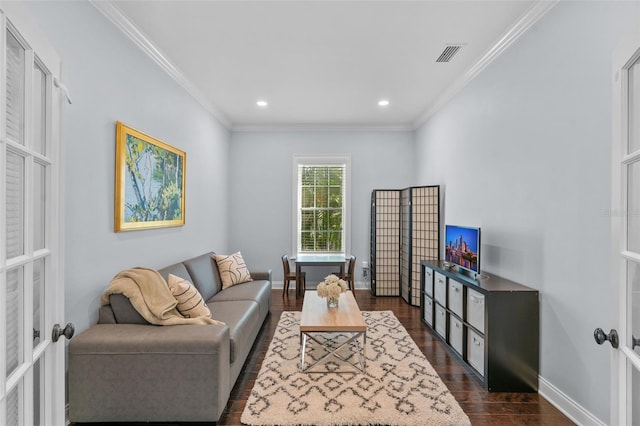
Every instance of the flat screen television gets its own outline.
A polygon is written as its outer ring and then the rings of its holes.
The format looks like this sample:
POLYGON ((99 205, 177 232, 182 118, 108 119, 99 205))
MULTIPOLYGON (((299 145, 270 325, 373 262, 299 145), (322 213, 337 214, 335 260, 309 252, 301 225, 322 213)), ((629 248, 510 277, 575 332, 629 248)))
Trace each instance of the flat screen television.
POLYGON ((445 225, 445 261, 476 274, 480 274, 480 228, 456 226, 452 225, 445 225))

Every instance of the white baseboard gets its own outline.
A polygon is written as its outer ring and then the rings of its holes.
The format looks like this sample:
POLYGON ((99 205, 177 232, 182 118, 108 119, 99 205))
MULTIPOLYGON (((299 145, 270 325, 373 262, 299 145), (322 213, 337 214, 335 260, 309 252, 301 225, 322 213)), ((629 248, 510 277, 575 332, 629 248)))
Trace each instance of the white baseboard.
POLYGON ((606 426, 606 422, 604 422, 599 419, 544 378, 539 375, 539 389, 538 393, 575 423, 578 425, 589 426, 606 426))
POLYGON ((365 290, 369 290, 371 289, 369 281, 356 281, 355 284, 355 289, 365 290))
MULTIPOLYGON (((370 283, 366 281, 356 281, 355 284, 355 288, 359 290, 370 290, 370 283)), ((275 289, 283 289, 284 284, 283 281, 273 281, 272 284, 272 288, 275 289)), ((289 288, 290 290, 296 288, 295 283, 291 281, 289 288)))

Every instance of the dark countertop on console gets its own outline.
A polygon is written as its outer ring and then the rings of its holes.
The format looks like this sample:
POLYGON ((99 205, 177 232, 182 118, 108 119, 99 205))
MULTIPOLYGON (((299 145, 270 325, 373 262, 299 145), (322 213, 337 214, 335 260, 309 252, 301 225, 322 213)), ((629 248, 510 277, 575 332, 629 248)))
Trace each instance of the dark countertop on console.
MULTIPOLYGON (((441 269, 443 274, 457 281, 465 283, 472 287, 478 287, 482 292, 503 291, 527 291, 538 292, 538 290, 523 285, 507 279, 483 272, 480 273, 487 278, 476 279, 471 276, 467 275, 467 272, 459 272, 457 266, 450 269, 444 266, 447 262, 443 260, 422 260, 421 265, 429 267, 429 266, 441 269)), ((470 274, 474 273, 468 272, 470 274)))

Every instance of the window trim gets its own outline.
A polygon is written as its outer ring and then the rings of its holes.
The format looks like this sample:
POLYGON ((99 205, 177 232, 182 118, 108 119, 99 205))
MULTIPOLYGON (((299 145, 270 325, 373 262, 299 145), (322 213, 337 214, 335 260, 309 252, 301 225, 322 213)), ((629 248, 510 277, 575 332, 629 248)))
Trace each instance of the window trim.
MULTIPOLYGON (((299 207, 298 168, 301 165, 343 165, 345 169, 344 176, 344 204, 343 227, 344 231, 343 244, 343 255, 350 253, 351 243, 351 156, 347 154, 331 155, 294 155, 292 165, 292 222, 292 231, 291 250, 296 256, 300 254, 298 250, 298 231, 300 218, 298 205, 299 207)), ((323 252, 317 252, 319 255, 323 252)))

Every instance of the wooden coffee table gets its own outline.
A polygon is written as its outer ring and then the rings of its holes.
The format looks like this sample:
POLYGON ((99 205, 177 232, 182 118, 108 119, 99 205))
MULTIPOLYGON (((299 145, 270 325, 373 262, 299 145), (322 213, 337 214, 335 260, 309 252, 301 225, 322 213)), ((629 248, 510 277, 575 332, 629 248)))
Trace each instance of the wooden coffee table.
POLYGON ((301 357, 300 371, 306 372, 327 358, 333 356, 350 365, 364 374, 366 365, 365 359, 366 337, 367 327, 360 310, 351 291, 344 292, 340 296, 338 308, 328 308, 326 299, 318 296, 316 290, 305 292, 300 323, 301 357), (308 340, 312 340, 326 349, 327 353, 313 364, 305 367, 305 354, 308 340), (347 335, 347 339, 334 348, 327 347, 324 342, 317 339, 315 334, 340 333, 347 335), (352 342, 359 359, 359 366, 336 352, 351 343, 352 342), (358 342, 362 336, 362 345, 358 342))

